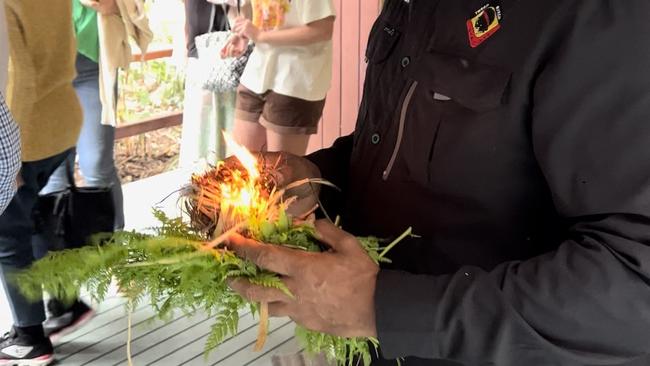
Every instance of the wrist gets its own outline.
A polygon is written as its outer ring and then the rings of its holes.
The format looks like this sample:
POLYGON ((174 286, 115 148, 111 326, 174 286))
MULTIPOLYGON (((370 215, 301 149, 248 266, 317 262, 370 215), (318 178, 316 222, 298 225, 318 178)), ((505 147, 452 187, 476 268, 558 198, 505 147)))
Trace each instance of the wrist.
POLYGON ((377 282, 378 270, 372 278, 371 282, 371 290, 370 305, 368 311, 368 315, 365 323, 366 327, 363 333, 367 336, 376 338, 377 336, 376 309, 375 311, 375 301, 377 282))
POLYGON ((257 31, 253 36, 251 39, 252 39, 254 43, 266 43, 268 38, 268 32, 264 31, 257 31))

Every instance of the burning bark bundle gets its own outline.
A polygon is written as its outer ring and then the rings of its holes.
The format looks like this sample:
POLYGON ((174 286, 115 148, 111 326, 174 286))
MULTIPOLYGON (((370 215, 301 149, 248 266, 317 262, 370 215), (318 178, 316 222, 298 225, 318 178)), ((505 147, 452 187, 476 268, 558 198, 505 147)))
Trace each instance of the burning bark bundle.
MULTIPOLYGON (((260 314, 260 328, 256 350, 260 350, 265 341, 268 323, 266 304, 250 303, 228 287, 227 281, 242 277, 257 285, 279 289, 292 298, 291 293, 278 276, 238 257, 223 244, 230 234, 237 233, 270 245, 280 245, 297 250, 320 251, 322 247, 315 235, 313 223, 308 220, 294 220, 286 211, 297 198, 286 194, 297 187, 309 187, 308 192, 316 192, 311 185, 328 183, 318 178, 305 178, 285 185, 277 171, 283 166, 282 161, 270 162, 261 161, 241 146, 231 143, 230 149, 235 152, 236 158, 230 158, 202 174, 193 176, 189 185, 183 190, 184 202, 183 206, 189 220, 179 217, 171 219, 160 211, 153 211, 161 224, 151 233, 127 232, 115 233, 105 244, 52 253, 15 278, 26 296, 34 299, 41 298, 43 290, 60 299, 72 301, 78 297, 82 285, 96 301, 103 301, 111 284, 115 281, 129 301, 130 308, 147 299, 160 318, 167 320, 172 312, 181 311, 190 314, 200 310, 209 313, 215 322, 206 344, 206 354, 214 349, 228 337, 237 334, 240 309, 248 308, 255 314, 260 314)), ((309 353, 322 353, 331 361, 341 365, 370 364, 371 346, 377 346, 377 339, 337 337, 297 327, 297 339, 309 353)), ((384 256, 393 246, 410 233, 410 228, 401 237, 384 247, 379 239, 372 237, 358 239, 374 262, 388 261, 384 256)))

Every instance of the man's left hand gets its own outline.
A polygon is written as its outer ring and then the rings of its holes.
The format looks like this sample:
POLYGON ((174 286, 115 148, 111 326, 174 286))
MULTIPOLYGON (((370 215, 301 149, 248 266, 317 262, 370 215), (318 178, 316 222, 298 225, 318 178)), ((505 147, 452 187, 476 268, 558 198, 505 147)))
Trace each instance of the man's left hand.
POLYGON ((230 238, 228 247, 234 250, 238 256, 248 259, 261 267, 279 274, 295 298, 290 298, 278 290, 254 285, 243 279, 234 280, 230 286, 240 294, 251 301, 268 303, 270 316, 287 316, 301 325, 312 330, 345 337, 376 336, 374 305, 374 297, 377 275, 379 268, 370 258, 355 237, 339 229, 328 221, 320 220, 315 223, 317 234, 322 242, 332 249, 319 253, 304 252, 275 245, 264 244, 236 235, 230 238))

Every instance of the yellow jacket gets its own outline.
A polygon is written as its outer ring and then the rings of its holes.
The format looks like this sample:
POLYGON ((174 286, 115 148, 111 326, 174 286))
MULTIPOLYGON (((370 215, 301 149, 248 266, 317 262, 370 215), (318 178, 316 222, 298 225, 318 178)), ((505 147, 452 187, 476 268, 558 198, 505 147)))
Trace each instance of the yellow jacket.
POLYGON ((40 160, 56 155, 76 145, 82 122, 82 111, 72 84, 75 74, 75 61, 76 49, 71 12, 71 0, 5 0, 5 7, 10 51, 9 82, 7 88, 7 102, 20 128, 23 151, 22 160, 27 162, 40 160))

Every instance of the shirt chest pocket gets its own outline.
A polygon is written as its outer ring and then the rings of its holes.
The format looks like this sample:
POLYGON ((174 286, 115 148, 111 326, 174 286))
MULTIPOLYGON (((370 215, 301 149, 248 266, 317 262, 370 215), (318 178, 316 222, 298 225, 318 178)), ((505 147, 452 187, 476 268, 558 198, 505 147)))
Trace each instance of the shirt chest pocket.
POLYGON ((506 90, 511 78, 511 72, 498 67, 469 60, 465 58, 436 51, 430 51, 425 53, 411 71, 411 77, 419 82, 419 87, 428 89, 432 94, 434 101, 452 101, 472 111, 479 113, 498 108, 507 103, 506 96, 506 90))
POLYGON ((445 179, 450 181, 476 178, 471 176, 472 167, 493 152, 499 138, 499 124, 508 103, 508 88, 512 73, 492 65, 473 61, 457 56, 435 51, 427 51, 411 66, 410 77, 417 85, 417 90, 410 104, 404 129, 404 135, 402 159, 408 173, 408 178, 420 184, 428 186, 445 179))

